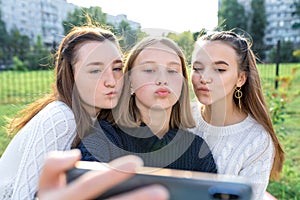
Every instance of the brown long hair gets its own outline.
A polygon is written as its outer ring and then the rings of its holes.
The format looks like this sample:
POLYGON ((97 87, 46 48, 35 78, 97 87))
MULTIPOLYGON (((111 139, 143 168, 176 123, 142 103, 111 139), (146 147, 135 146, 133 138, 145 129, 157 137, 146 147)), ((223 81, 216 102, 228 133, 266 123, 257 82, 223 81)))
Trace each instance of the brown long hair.
POLYGON ((42 98, 37 100, 21 111, 11 120, 7 127, 8 133, 12 134, 16 133, 23 127, 40 111, 50 103, 56 100, 59 100, 63 102, 70 108, 71 108, 74 114, 76 122, 76 135, 73 146, 76 146, 80 139, 93 125, 89 115, 83 107, 76 87, 75 88, 74 71, 73 67, 78 58, 77 55, 78 49, 85 43, 91 41, 97 41, 101 42, 108 40, 114 43, 119 49, 121 51, 118 41, 114 34, 109 30, 104 29, 99 26, 90 24, 85 26, 75 27, 65 36, 61 42, 55 55, 55 82, 52 87, 52 93, 49 94, 42 98))
MULTIPOLYGON (((274 161, 271 173, 271 178, 278 179, 279 175, 282 170, 284 159, 284 152, 282 146, 279 141, 276 135, 267 106, 262 90, 261 84, 256 62, 256 58, 251 48, 251 42, 247 38, 237 34, 232 31, 222 31, 203 35, 198 38, 198 40, 205 41, 219 41, 224 43, 228 45, 233 48, 238 56, 239 71, 242 71, 246 73, 247 77, 245 84, 242 86, 241 90, 243 94, 241 98, 241 107, 242 111, 251 115, 258 123, 262 125, 269 134, 272 139, 275 149, 275 154, 274 161)), ((235 98, 233 98, 237 107, 238 105, 238 100, 235 98)))
POLYGON ((150 36, 145 38, 135 45, 131 50, 126 58, 126 61, 124 65, 124 70, 125 74, 124 79, 124 85, 121 97, 119 101, 120 102, 117 107, 113 109, 113 113, 116 111, 115 115, 117 119, 118 124, 123 126, 130 127, 135 127, 140 125, 141 119, 141 115, 135 103, 135 99, 134 95, 130 95, 130 72, 133 67, 134 62, 138 56, 146 47, 151 46, 155 44, 160 43, 174 50, 180 59, 184 78, 182 92, 179 99, 176 103, 172 108, 171 117, 169 127, 172 128, 191 128, 195 126, 195 122, 192 115, 190 105, 190 98, 188 86, 188 77, 185 57, 182 51, 176 43, 170 39, 163 37, 152 37, 150 36))

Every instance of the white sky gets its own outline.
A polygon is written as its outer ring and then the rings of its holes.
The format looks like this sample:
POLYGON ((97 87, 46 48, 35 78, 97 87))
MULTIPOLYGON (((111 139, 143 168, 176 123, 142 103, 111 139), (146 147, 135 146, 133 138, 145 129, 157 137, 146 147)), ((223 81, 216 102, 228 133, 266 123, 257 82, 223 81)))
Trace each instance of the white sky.
POLYGON ((137 22, 141 24, 142 29, 166 29, 180 33, 184 31, 188 31, 195 32, 200 30, 203 28, 210 30, 217 26, 217 18, 218 0, 184 0, 180 1, 172 0, 153 0, 149 1, 141 0, 67 0, 67 2, 80 6, 88 7, 91 6, 97 6, 101 7, 103 12, 111 15, 126 14, 128 19, 137 22))

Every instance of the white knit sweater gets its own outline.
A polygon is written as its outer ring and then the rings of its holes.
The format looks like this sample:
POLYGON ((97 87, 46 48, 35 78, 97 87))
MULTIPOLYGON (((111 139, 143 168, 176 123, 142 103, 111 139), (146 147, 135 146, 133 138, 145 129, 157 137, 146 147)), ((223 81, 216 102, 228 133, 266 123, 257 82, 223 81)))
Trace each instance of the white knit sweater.
POLYGON ((272 168, 274 157, 274 146, 271 138, 265 130, 256 120, 249 116, 241 122, 230 126, 213 126, 205 122, 200 112, 199 104, 198 106, 193 106, 193 111, 197 126, 191 131, 204 138, 210 147, 216 162, 219 174, 224 174, 242 176, 246 177, 252 185, 253 191, 253 198, 251 199, 258 200, 263 199, 264 193, 267 187, 269 180, 270 172, 272 168))
POLYGON ((43 166, 45 157, 48 152, 55 150, 65 150, 70 149, 75 135, 76 124, 72 110, 67 105, 60 101, 56 101, 49 104, 28 122, 17 134, 12 140, 6 149, 0 160, 0 200, 11 199, 19 200, 24 199, 28 200, 33 198, 38 186, 38 179, 43 166))

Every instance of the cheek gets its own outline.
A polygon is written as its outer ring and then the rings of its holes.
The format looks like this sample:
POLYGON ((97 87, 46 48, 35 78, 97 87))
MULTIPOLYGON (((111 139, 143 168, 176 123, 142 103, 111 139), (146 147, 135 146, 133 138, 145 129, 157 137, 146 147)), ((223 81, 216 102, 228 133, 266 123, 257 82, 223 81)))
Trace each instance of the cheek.
POLYGON ((193 85, 196 85, 199 81, 200 78, 199 75, 194 74, 196 73, 192 73, 191 77, 191 81, 193 85))
POLYGON ((133 78, 132 83, 132 87, 134 91, 141 90, 147 90, 147 86, 149 85, 153 85, 155 83, 151 81, 148 81, 139 77, 135 77, 137 78, 133 78))
POLYGON ((124 78, 124 74, 121 72, 119 72, 115 74, 114 77, 117 81, 122 80, 124 78))
POLYGON ((182 77, 176 77, 178 78, 170 79, 169 82, 169 86, 176 95, 176 96, 180 96, 182 90, 183 84, 183 80, 186 80, 182 77))
POLYGON ((116 80, 117 82, 117 88, 118 90, 123 88, 124 84, 124 77, 123 76, 116 80))
POLYGON ((76 86, 80 94, 82 94, 86 92, 88 90, 90 90, 88 86, 91 85, 87 82, 89 81, 82 76, 79 76, 75 81, 76 86))
POLYGON ((237 80, 237 76, 233 74, 229 74, 227 75, 225 77, 225 75, 219 78, 219 82, 221 82, 224 86, 224 87, 228 88, 229 87, 231 88, 236 84, 237 80))
POLYGON ((147 101, 152 99, 152 97, 151 88, 146 86, 142 86, 135 90, 135 96, 137 100, 144 103, 149 102, 147 101))

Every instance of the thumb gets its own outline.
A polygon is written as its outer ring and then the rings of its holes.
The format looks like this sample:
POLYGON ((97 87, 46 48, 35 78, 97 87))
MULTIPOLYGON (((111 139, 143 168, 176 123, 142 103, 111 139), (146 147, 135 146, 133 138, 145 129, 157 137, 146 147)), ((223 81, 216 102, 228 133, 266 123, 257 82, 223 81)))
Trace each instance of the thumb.
POLYGON ((63 172, 73 167, 76 161, 77 161, 81 158, 81 154, 79 150, 75 149, 73 150, 62 152, 50 152, 46 160, 40 177, 39 186, 40 189, 46 189, 50 187, 53 188, 54 186, 58 186, 60 184, 61 178, 60 178, 63 172))

